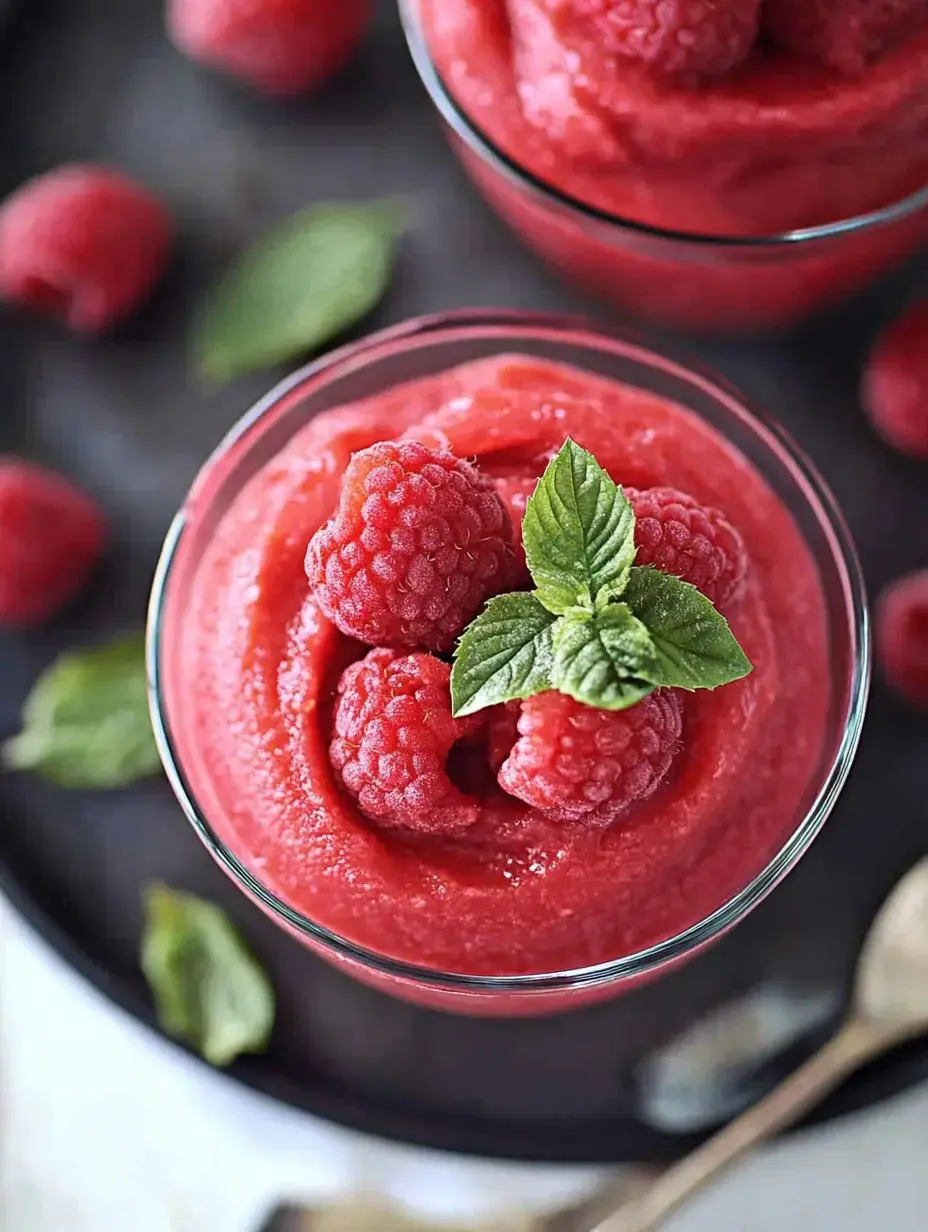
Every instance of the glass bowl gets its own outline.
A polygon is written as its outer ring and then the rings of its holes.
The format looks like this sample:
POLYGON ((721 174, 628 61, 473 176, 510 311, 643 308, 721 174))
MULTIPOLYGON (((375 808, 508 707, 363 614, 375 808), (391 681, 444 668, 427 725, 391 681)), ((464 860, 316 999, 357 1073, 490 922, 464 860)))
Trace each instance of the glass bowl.
MULTIPOLYGON (((422 81, 443 122, 450 143, 469 176, 486 200, 532 250, 572 283, 628 314, 700 335, 756 334, 787 329, 840 301, 904 259, 928 237, 928 184, 883 208, 823 225, 750 238, 692 233, 649 225, 606 212, 562 191, 514 159, 467 115, 443 80, 430 53, 420 14, 420 0, 399 0, 409 50, 422 81)), ((790 184, 775 185, 770 189, 789 194, 790 184)))
POLYGON ((793 867, 823 825, 846 779, 860 735, 869 678, 868 616, 855 550, 833 499, 808 461, 775 424, 747 407, 739 394, 698 368, 652 352, 621 336, 598 332, 580 320, 476 310, 414 320, 369 337, 314 362, 288 378, 244 416, 206 462, 168 534, 154 582, 148 626, 148 663, 153 721, 165 769, 185 813, 212 855, 237 885, 277 923, 313 951, 360 980, 423 1005, 464 1013, 513 1016, 549 1013, 608 997, 665 973, 712 942, 745 917, 793 867), (758 855, 756 876, 691 927, 639 952, 619 954, 595 966, 521 974, 478 975, 432 969, 361 944, 304 915, 262 879, 261 862, 236 849, 230 818, 239 801, 223 799, 213 768, 201 754, 195 703, 181 648, 198 569, 222 519, 245 485, 316 413, 476 359, 516 352, 571 365, 641 388, 682 405, 711 424, 747 456, 792 515, 819 570, 827 609, 829 666, 834 687, 821 759, 795 816, 784 818, 782 847, 758 855))

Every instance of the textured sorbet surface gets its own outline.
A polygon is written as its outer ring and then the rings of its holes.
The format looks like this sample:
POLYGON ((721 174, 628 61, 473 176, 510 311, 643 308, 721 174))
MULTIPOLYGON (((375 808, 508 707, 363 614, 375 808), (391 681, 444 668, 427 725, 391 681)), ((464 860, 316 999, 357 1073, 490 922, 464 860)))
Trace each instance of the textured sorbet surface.
POLYGON ((793 520, 751 465, 710 427, 677 405, 574 369, 510 355, 479 361, 316 417, 247 483, 221 522, 198 569, 182 625, 176 671, 183 693, 172 723, 193 789, 219 835, 267 887, 323 926, 380 953, 449 971, 490 974, 560 970, 618 957, 689 927, 742 888, 778 849, 803 815, 821 758, 829 702, 824 604, 817 571, 793 520), (592 451, 617 481, 640 488, 670 484, 723 511, 744 537, 751 563, 744 587, 725 613, 754 667, 752 675, 723 689, 684 696, 683 748, 659 790, 605 831, 550 820, 502 792, 492 779, 467 785, 482 793, 481 819, 458 840, 405 836, 364 819, 337 783, 328 756, 334 691, 342 668, 367 649, 336 631, 310 599, 303 565, 307 541, 336 505, 341 477, 353 450, 405 433, 442 446, 511 484, 537 477, 568 434, 592 451))
POLYGON ((856 72, 843 72, 798 51, 777 49, 760 37, 746 60, 724 74, 698 80, 655 72, 653 66, 614 53, 585 15, 593 0, 420 0, 426 38, 437 69, 464 112, 510 158, 556 188, 606 212, 667 229, 710 234, 761 235, 837 221, 890 204, 928 184, 928 9, 921 21, 913 14, 902 37, 892 40, 856 72))

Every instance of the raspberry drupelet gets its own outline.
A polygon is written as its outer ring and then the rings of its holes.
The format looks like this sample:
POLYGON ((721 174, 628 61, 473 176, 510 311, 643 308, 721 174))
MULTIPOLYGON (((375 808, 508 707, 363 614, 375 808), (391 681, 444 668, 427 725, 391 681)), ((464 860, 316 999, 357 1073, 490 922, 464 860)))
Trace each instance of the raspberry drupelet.
POLYGON ((360 809, 369 819, 384 824, 437 835, 453 835, 469 828, 479 817, 479 804, 456 788, 446 772, 446 761, 453 744, 471 735, 482 718, 456 719, 452 716, 449 690, 450 666, 430 654, 418 653, 404 655, 389 649, 376 649, 346 669, 339 682, 334 734, 329 756, 346 789, 357 799, 360 809))
POLYGON ((512 522, 491 481, 465 461, 414 442, 383 442, 354 454, 346 472, 338 511, 310 540, 305 569, 320 608, 343 633, 372 645, 448 651, 488 597, 509 587, 514 559, 512 522))
POLYGON ((519 738, 498 774, 499 784, 509 793, 557 820, 582 821, 589 826, 606 828, 631 805, 650 796, 664 779, 681 744, 682 708, 678 694, 672 690, 658 690, 625 711, 608 711, 587 706, 555 691, 544 692, 523 702, 518 724, 519 738))

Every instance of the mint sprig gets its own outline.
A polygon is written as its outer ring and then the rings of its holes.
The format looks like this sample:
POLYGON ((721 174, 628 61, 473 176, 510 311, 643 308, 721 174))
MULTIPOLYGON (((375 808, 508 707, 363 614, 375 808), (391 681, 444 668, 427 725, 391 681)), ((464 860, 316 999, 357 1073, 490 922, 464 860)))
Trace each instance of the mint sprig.
POLYGON ((549 464, 527 505, 523 523, 523 544, 538 598, 552 612, 560 616, 577 607, 591 610, 599 608, 623 591, 634 556, 634 512, 621 490, 591 454, 569 438, 549 464))
POLYGON ((495 704, 525 698, 552 688, 596 709, 623 710, 658 688, 713 689, 745 676, 753 669, 724 617, 696 587, 654 568, 635 566, 635 513, 622 491, 588 451, 569 438, 546 469, 528 502, 523 523, 523 544, 536 591, 495 597, 466 629, 457 646, 451 680, 453 713, 461 717, 495 704))

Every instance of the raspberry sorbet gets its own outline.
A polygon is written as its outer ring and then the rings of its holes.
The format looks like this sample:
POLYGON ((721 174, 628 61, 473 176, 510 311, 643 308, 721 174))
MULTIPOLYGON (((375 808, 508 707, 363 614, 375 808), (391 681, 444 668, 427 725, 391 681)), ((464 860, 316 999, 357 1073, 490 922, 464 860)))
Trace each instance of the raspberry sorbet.
POLYGON ((794 242, 749 241, 852 220, 900 203, 928 186, 928 4, 923 0, 713 0, 440 0, 406 0, 407 29, 422 75, 455 133, 458 150, 479 187, 526 240, 568 276, 629 308, 690 327, 738 329, 785 324, 850 290, 916 245, 926 232, 924 205, 894 220, 794 242))
MULTIPOLYGON (((170 639, 170 725, 184 773, 215 833, 265 888, 318 925, 377 954, 441 972, 487 977, 562 972, 619 958, 680 933, 745 888, 797 828, 820 786, 831 707, 826 603, 816 563, 790 513, 750 462, 698 415, 656 395, 559 363, 513 354, 478 359, 316 416, 245 482, 218 519, 210 513, 209 469, 187 505, 188 527, 209 520, 205 546, 185 582, 183 612, 170 639), (342 634, 323 613, 306 580, 307 544, 335 512, 351 457, 379 441, 412 440, 456 456, 497 491, 518 524, 526 493, 568 436, 594 455, 617 482, 628 485, 639 511, 639 554, 701 572, 754 668, 747 677, 713 691, 655 693, 628 729, 647 754, 663 740, 646 778, 618 784, 631 802, 614 820, 591 819, 584 807, 546 813, 503 789, 501 780, 535 790, 528 737, 564 736, 560 709, 541 700, 487 711, 489 734, 471 719, 435 721, 433 746, 447 752, 457 830, 434 816, 406 829, 385 803, 374 821, 347 788, 366 766, 360 743, 349 746, 364 702, 395 674, 404 717, 418 723, 416 705, 445 695, 447 672, 438 652, 375 650, 342 634), (339 776, 331 755, 339 680, 350 695, 338 720, 339 776), (499 781, 495 774, 522 732, 522 751, 499 781), (690 557, 691 536, 704 531, 716 545, 690 557), (362 677, 344 669, 367 656, 366 676, 362 677)), ((529 584, 510 540, 508 590, 529 584)), ((577 729, 579 743, 596 740, 596 724, 635 715, 634 708, 577 729)), ((405 447, 389 453, 388 466, 411 465, 419 456, 405 447)))

